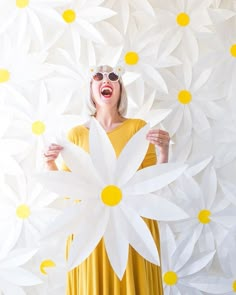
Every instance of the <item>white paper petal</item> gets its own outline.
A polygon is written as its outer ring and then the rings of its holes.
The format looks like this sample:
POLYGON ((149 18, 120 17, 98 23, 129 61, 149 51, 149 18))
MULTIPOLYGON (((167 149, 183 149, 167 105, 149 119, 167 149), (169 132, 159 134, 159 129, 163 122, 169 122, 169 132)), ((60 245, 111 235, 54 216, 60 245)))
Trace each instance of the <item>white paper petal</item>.
POLYGON ((213 258, 215 254, 215 252, 212 252, 208 254, 203 256, 202 258, 201 255, 199 259, 199 257, 193 261, 190 262, 188 266, 186 266, 181 270, 179 271, 179 275, 181 276, 190 275, 196 273, 205 267, 213 258))
POLYGON ((103 236, 106 229, 107 224, 109 220, 109 210, 104 210, 104 208, 96 208, 92 209, 92 206, 87 218, 84 218, 81 222, 71 246, 69 254, 68 263, 68 269, 70 270, 79 265, 88 257, 95 248, 103 236))
POLYGON ((124 194, 131 195, 138 195, 153 192, 158 190, 164 187, 168 184, 172 182, 183 173, 187 166, 180 164, 174 164, 164 163, 166 164, 161 164, 145 168, 137 172, 135 176, 123 187, 124 194))
POLYGON ((199 289, 204 292, 207 292, 207 294, 222 294, 230 292, 229 295, 232 291, 232 285, 233 279, 230 279, 222 277, 217 276, 215 277, 208 275, 206 276, 200 276, 189 282, 190 285, 194 287, 199 289))
POLYGON ((51 171, 35 175, 36 179, 50 190, 59 194, 59 196, 64 197, 68 196, 77 200, 81 200, 89 198, 93 198, 93 199, 98 197, 97 195, 101 188, 95 184, 93 186, 85 180, 81 179, 83 174, 78 174, 69 172, 59 171, 51 171))
POLYGON ((161 221, 171 221, 184 219, 188 217, 188 215, 179 207, 173 203, 158 196, 149 194, 150 195, 140 196, 135 196, 127 197, 124 201, 127 205, 135 210, 140 216, 161 221))
POLYGON ((105 131, 94 118, 91 122, 90 131, 89 133, 90 151, 91 158, 96 169, 104 184, 110 184, 114 183, 114 174, 116 162, 116 157, 114 149, 105 131))
POLYGON ((115 176, 114 176, 117 181, 118 186, 122 186, 124 183, 128 182, 138 169, 142 162, 145 157, 149 145, 149 141, 145 139, 147 134, 150 128, 148 124, 147 124, 132 136, 132 137, 126 145, 119 156, 117 161, 116 168, 115 176), (133 152, 135 149, 135 153, 133 152))
POLYGON ((146 224, 132 209, 125 206, 120 205, 123 213, 123 220, 126 224, 125 232, 126 236, 126 237, 131 245, 139 254, 152 263, 157 264, 155 265, 160 265, 160 261, 159 256, 156 245, 150 232, 146 224))
POLYGON ((104 240, 107 254, 112 267, 115 271, 120 280, 122 278, 125 271, 128 259, 129 245, 128 241, 123 232, 122 227, 122 220, 123 216, 122 215, 115 207, 111 212, 109 220, 104 236, 104 240))

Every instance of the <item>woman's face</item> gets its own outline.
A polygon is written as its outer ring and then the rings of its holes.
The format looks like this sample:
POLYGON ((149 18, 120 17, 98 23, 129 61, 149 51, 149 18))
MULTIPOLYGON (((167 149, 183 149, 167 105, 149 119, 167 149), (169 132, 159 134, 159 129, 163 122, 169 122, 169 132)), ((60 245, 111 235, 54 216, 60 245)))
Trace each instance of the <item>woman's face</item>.
POLYGON ((108 73, 103 72, 103 79, 100 81, 92 80, 91 88, 92 94, 93 99, 96 105, 96 107, 109 106, 112 108, 115 107, 117 108, 117 106, 120 96, 120 85, 119 80, 114 82, 109 79, 108 77, 108 73))

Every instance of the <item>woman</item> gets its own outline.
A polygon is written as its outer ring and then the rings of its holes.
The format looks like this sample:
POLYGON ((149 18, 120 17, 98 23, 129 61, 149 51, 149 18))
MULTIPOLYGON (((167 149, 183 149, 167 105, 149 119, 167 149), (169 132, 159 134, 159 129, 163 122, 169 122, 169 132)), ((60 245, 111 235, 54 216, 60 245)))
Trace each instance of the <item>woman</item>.
MULTIPOLYGON (((102 239, 96 248, 88 258, 80 265, 68 273, 67 295, 163 295, 162 279, 160 267, 152 264, 139 255, 134 249, 130 247, 127 267, 121 282, 118 278, 110 265, 105 249, 103 239, 102 239)), ((124 117, 127 109, 127 99, 121 76, 113 71, 112 67, 106 66, 99 66, 92 77, 90 84, 90 97, 88 105, 93 115, 105 130, 111 142, 118 157, 125 145, 136 132, 146 124, 143 120, 137 119, 128 119, 124 117)), ((145 157, 139 169, 156 164, 157 160, 155 150, 155 145, 159 150, 159 154, 158 163, 164 163, 168 161, 169 142, 169 133, 161 130, 150 130, 146 137, 150 144, 145 157)), ((89 148, 89 126, 76 126, 69 132, 68 137, 71 142, 78 145, 88 152, 89 148)), ((45 159, 49 170, 58 170, 55 161, 63 147, 56 144, 51 144, 45 154, 45 159)), ((160 251, 159 233, 156 221, 145 219, 156 243, 158 250, 160 251)), ((67 247, 67 254, 73 238, 70 236, 67 247)))

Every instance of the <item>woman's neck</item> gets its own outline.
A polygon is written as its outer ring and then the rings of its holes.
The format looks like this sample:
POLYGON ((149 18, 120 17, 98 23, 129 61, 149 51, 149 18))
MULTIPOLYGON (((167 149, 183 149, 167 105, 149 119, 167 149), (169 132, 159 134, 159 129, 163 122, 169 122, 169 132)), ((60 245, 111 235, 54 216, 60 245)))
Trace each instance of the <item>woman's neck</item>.
POLYGON ((116 111, 118 110, 113 111, 103 110, 98 110, 95 116, 95 117, 101 125, 105 130, 111 130, 116 127, 124 121, 126 120, 124 117, 120 116, 120 114, 116 111))

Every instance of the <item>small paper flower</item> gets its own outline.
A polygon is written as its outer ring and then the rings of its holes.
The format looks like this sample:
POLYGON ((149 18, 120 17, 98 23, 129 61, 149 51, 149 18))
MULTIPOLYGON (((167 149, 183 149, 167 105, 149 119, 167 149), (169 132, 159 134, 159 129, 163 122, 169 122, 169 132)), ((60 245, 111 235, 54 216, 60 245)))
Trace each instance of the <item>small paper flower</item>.
POLYGON ((34 81, 42 78, 47 76, 51 71, 49 65, 46 65, 45 60, 47 56, 47 52, 39 52, 41 53, 31 52, 29 54, 29 47, 30 43, 26 39, 25 43, 21 44, 17 43, 17 37, 15 42, 10 38, 5 36, 1 36, 1 44, 0 67, 0 93, 4 95, 5 93, 5 103, 7 104, 9 100, 13 104, 16 102, 21 103, 25 103, 25 99, 22 94, 22 88, 27 86, 34 81))
POLYGON ((0 195, 1 193, 0 204, 0 229, 1 237, 5 237, 1 241, 1 247, 4 249, 10 249, 17 243, 21 246, 25 247, 38 246, 41 235, 51 221, 60 211, 50 207, 51 203, 58 197, 55 194, 46 192, 41 185, 30 180, 25 177, 24 176, 7 179, 7 183, 1 184, 0 195))
MULTIPOLYGON (((67 2, 64 0, 51 1, 49 0, 2 0, 0 4, 0 33, 4 32, 10 29, 14 32, 17 32, 18 35, 24 35, 21 37, 26 38, 26 31, 34 41, 40 41, 40 44, 42 47, 45 41, 46 24, 42 19, 52 20, 58 26, 61 20, 60 15, 54 8, 60 6, 67 2)), ((56 25, 55 28, 56 31, 56 25)))
POLYGON ((158 12, 158 22, 163 29, 163 31, 166 31, 169 37, 169 42, 176 42, 180 43, 181 49, 185 56, 189 56, 187 57, 194 62, 198 61, 199 54, 198 33, 208 33, 211 31, 206 27, 211 24, 211 21, 208 14, 208 9, 211 1, 201 0, 197 2, 193 1, 184 0, 182 1, 163 1, 160 5, 161 8, 158 12))
MULTIPOLYGON (((71 94, 70 92, 62 99, 54 98, 49 100, 49 96, 48 91, 44 83, 36 84, 27 95, 31 98, 24 106, 11 106, 14 116, 11 131, 14 135, 16 137, 26 141, 29 145, 26 155, 23 160, 25 165, 24 168, 30 170, 34 169, 38 170, 44 167, 44 162, 43 153, 46 148, 46 146, 53 142, 60 132, 68 132, 62 128, 69 128, 68 123, 63 117, 63 113, 68 105, 71 98, 71 94)), ((70 122, 69 117, 68 120, 70 122)))
POLYGON ((165 48, 162 43, 164 36, 158 32, 156 27, 152 26, 144 29, 140 31, 137 29, 133 30, 131 37, 127 39, 123 49, 119 63, 123 65, 127 73, 133 73, 137 79, 140 75, 148 85, 148 86, 161 91, 165 93, 168 93, 167 85, 160 71, 161 68, 165 68, 178 65, 182 63, 170 53, 174 50, 170 48, 165 48))
POLYGON ((90 155, 80 148, 72 144, 61 143, 64 147, 62 156, 72 172, 49 172, 38 176, 41 182, 49 188, 62 194, 68 195, 73 199, 82 201, 67 208, 62 215, 56 220, 48 231, 48 235, 63 232, 66 238, 70 233, 75 233, 68 260, 69 268, 72 269, 84 261, 94 249, 103 236, 109 259, 114 270, 121 279, 126 267, 128 256, 128 248, 129 244, 146 259, 159 265, 159 259, 156 247, 149 230, 141 217, 145 217, 153 219, 181 219, 187 216, 180 208, 164 199, 151 193, 163 187, 174 180, 184 171, 185 167, 177 164, 165 164, 149 167, 136 172, 146 153, 149 144, 145 137, 149 126, 146 126, 136 133, 125 147, 117 160, 112 145, 105 132, 96 121, 92 120, 90 128, 90 155))
POLYGON ((36 286, 28 287, 27 290, 27 295, 51 295, 66 294, 66 275, 67 271, 66 267, 65 248, 65 243, 58 239, 49 239, 49 240, 43 244, 41 244, 39 249, 35 256, 31 260, 27 265, 30 270, 42 280, 42 284, 36 286), (57 251, 54 250, 57 249, 57 251))
MULTIPOLYGON (((175 222, 172 227, 182 236, 195 235, 196 241, 200 252, 208 250, 215 250, 223 240, 228 231, 235 223, 234 213, 230 212, 230 204, 223 192, 219 188, 215 170, 210 165, 202 172, 202 176, 199 184, 192 178, 185 175, 187 178, 182 183, 182 193, 186 195, 181 204, 189 214, 191 217, 183 221, 175 222)), ((218 250, 217 255, 221 254, 218 250)), ((174 190, 174 183, 173 188, 174 190)))
POLYGON ((210 252, 198 255, 193 255, 195 240, 194 233, 187 238, 183 240, 177 244, 175 240, 174 236, 169 227, 167 225, 161 226, 162 246, 161 250, 162 252, 162 269, 164 289, 165 295, 173 295, 177 294, 182 295, 190 294, 197 295, 202 294, 196 289, 199 289, 197 283, 194 287, 190 284, 191 280, 211 262, 214 256, 215 252, 210 252))
POLYGON ((169 93, 166 95, 164 94, 158 97, 158 108, 172 108, 172 114, 167 119, 163 121, 163 125, 170 134, 171 136, 177 133, 186 137, 190 136, 193 131, 200 135, 211 128, 210 119, 219 119, 223 113, 223 109, 217 104, 218 100, 223 98, 223 94, 219 90, 219 86, 214 83, 214 90, 211 83, 212 73, 212 69, 203 69, 201 73, 196 73, 190 64, 187 62, 181 71, 177 71, 176 75, 166 71, 165 74, 165 79, 171 87, 169 87, 169 93), (210 86, 213 91, 208 91, 210 86))
POLYGON ((88 41, 92 41, 98 43, 104 44, 105 42, 103 35, 96 27, 100 22, 109 18, 116 14, 115 12, 107 8, 99 6, 103 1, 95 2, 91 0, 84 1, 70 0, 68 4, 59 9, 61 16, 61 23, 63 24, 63 28, 60 31, 61 36, 65 35, 72 40, 74 51, 74 53, 79 59, 81 51, 81 38, 82 38, 88 41))

